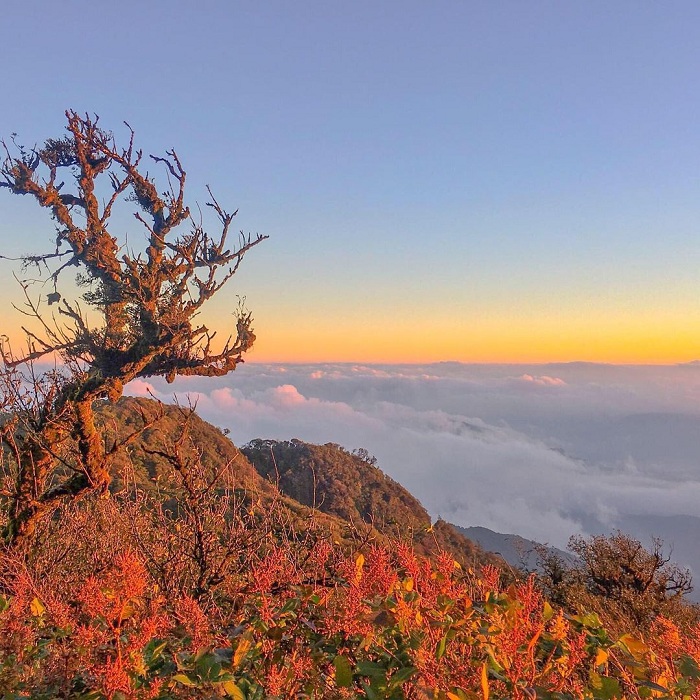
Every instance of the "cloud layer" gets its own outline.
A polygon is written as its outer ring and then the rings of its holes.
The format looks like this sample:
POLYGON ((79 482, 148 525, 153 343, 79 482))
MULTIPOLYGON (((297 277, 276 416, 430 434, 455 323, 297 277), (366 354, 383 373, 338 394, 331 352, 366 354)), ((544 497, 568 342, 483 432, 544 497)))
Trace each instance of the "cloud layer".
POLYGON ((479 525, 564 547, 570 534, 609 530, 646 518, 658 524, 673 516, 695 515, 700 497, 700 366, 626 367, 582 364, 526 366, 439 364, 420 366, 304 365, 246 365, 222 380, 180 379, 170 386, 159 380, 129 384, 132 395, 153 395, 165 401, 195 402, 200 416, 229 431, 238 445, 257 437, 339 443, 349 448, 364 447, 374 454, 385 471, 415 494, 433 514, 464 526, 479 525))

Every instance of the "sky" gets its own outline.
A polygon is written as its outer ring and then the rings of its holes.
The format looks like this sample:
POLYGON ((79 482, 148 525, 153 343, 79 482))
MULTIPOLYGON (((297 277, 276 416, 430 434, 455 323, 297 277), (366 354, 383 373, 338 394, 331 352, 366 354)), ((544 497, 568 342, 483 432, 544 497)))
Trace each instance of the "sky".
MULTIPOLYGON (((443 361, 488 363, 547 362, 678 363, 700 358, 700 143, 698 90, 700 6, 694 2, 415 2, 269 2, 206 1, 195 3, 26 0, 3 5, 0 135, 32 144, 62 134, 65 108, 97 113, 120 140, 126 138, 125 120, 135 128, 138 146, 157 155, 175 146, 188 172, 191 202, 205 202, 208 183, 222 203, 238 211, 239 228, 271 237, 250 254, 232 284, 213 301, 204 319, 223 333, 232 325, 237 295, 245 295, 259 339, 249 359, 258 362, 421 363, 443 361)), ((30 202, 0 191, 0 247, 6 256, 51 249, 52 222, 30 202)), ((6 301, 21 301, 12 263, 0 261, 0 293, 6 301)), ((133 242, 140 234, 127 217, 115 219, 113 234, 133 242)), ((16 335, 20 317, 4 304, 2 332, 16 335)))

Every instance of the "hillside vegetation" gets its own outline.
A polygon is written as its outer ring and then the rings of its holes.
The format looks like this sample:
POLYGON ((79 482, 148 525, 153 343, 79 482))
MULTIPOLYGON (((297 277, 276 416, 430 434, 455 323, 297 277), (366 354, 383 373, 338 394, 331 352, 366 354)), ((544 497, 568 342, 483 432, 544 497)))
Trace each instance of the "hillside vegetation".
POLYGON ((477 566, 489 563, 503 565, 501 558, 490 555, 472 541, 463 536, 452 526, 441 520, 431 525, 431 516, 415 497, 375 465, 375 460, 362 449, 355 455, 337 444, 314 445, 298 440, 285 441, 255 440, 241 449, 261 476, 277 485, 281 492, 305 505, 341 519, 361 529, 367 525, 394 539, 411 542, 418 553, 427 554, 443 551, 449 552, 462 565, 477 566))
POLYGON ((561 562, 550 560, 542 577, 513 576, 444 522, 433 525, 419 502, 380 471, 366 453, 355 455, 336 445, 255 441, 239 451, 222 433, 187 410, 140 399, 123 399, 117 405, 102 404, 99 414, 106 446, 133 432, 155 415, 163 415, 127 446, 116 462, 112 493, 71 502, 44 525, 33 548, 24 556, 7 549, 0 560, 0 697, 4 700, 64 698, 127 700, 179 698, 421 698, 454 699, 700 698, 700 633, 695 612, 673 586, 686 580, 663 558, 646 572, 649 582, 626 572, 625 566, 654 564, 626 537, 579 543, 582 564, 557 568, 561 562))

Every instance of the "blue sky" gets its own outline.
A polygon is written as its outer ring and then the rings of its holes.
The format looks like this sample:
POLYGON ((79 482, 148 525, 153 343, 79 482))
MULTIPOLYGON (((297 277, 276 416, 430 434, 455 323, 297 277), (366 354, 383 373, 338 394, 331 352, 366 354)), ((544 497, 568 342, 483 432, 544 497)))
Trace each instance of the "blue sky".
MULTIPOLYGON (((158 153, 175 145, 188 171, 191 197, 203 201, 206 183, 232 208, 240 207, 240 227, 272 238, 250 256, 235 285, 216 302, 211 313, 219 319, 235 306, 235 293, 245 293, 256 318, 259 341, 254 360, 549 360, 682 361, 699 356, 700 189, 697 75, 700 64, 700 7, 696 3, 580 2, 329 2, 59 3, 41 1, 9 4, 3 11, 4 68, 0 80, 6 106, 0 114, 0 135, 16 132, 29 144, 60 133, 65 108, 93 111, 119 136, 127 119, 145 151, 158 153)), ((37 249, 51 238, 51 225, 29 205, 0 192, 0 238, 6 251, 37 249)), ((0 291, 16 298, 6 265, 0 291)))

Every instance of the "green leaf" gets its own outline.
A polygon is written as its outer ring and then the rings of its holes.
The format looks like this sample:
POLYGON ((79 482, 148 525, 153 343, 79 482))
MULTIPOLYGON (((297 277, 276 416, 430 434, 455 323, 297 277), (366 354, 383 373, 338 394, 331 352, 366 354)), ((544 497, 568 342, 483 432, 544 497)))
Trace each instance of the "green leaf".
POLYGON ((380 700, 379 696, 375 690, 369 685, 363 684, 364 689, 366 697, 370 700, 380 700))
POLYGON ((668 693, 668 688, 666 688, 657 683, 647 680, 643 680, 638 683, 639 688, 640 687, 648 688, 655 691, 666 693, 668 693))
POLYGON ((404 683, 412 676, 416 673, 417 669, 412 666, 408 666, 399 669, 391 676, 390 681, 393 687, 397 687, 404 683))
POLYGON ((593 694, 595 700, 611 700, 622 697, 619 682, 616 678, 606 676, 602 676, 594 672, 590 675, 593 694))
POLYGON ((445 636, 441 638, 436 649, 436 659, 439 660, 443 657, 446 650, 447 637, 445 636))
POLYGON ((504 680, 503 676, 501 676, 502 672, 505 670, 503 665, 497 660, 492 649, 488 651, 488 662, 490 671, 500 680, 504 680))
POLYGON ((173 676, 171 680, 180 684, 189 687, 193 687, 197 684, 192 680, 185 674, 180 673, 173 676))
POLYGON ((208 653, 196 661, 194 668, 195 673, 202 679, 211 681, 216 679, 220 676, 222 668, 215 655, 210 653, 208 653))
POLYGON ((298 608, 300 601, 296 598, 291 598, 286 602, 284 606, 280 609, 279 614, 282 615, 289 612, 294 611, 298 608))
POLYGON ((232 681, 226 681, 220 686, 229 697, 234 698, 234 700, 245 700, 245 696, 242 690, 232 681))
POLYGON ((168 641, 159 642, 155 640, 149 643, 144 651, 144 657, 147 662, 148 666, 152 668, 161 657, 168 644, 168 641))
POLYGON ((334 658, 333 663, 335 670, 335 679, 336 685, 340 688, 349 688, 352 686, 353 676, 350 664, 347 658, 341 655, 338 655, 334 658))
POLYGON ((382 665, 367 661, 359 661, 355 670, 361 675, 382 678, 386 678, 386 670, 382 665))
POLYGON ((601 627, 601 623, 599 618, 597 614, 588 612, 579 616, 580 623, 587 628, 596 628, 601 627))
POLYGON ((683 677, 695 679, 700 679, 700 669, 694 659, 687 655, 683 655, 678 663, 678 669, 683 677))

